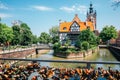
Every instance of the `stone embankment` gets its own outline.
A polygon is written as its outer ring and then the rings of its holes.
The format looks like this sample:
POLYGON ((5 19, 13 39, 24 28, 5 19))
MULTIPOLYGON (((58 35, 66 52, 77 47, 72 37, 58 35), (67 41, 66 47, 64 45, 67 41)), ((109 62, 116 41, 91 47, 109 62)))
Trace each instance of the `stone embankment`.
POLYGON ((99 51, 99 46, 98 48, 92 49, 86 50, 88 51, 83 51, 75 53, 63 53, 57 52, 59 53, 54 53, 54 56, 65 58, 83 58, 89 55, 93 55, 91 54, 96 53, 99 51))
POLYGON ((0 56, 0 58, 23 58, 33 54, 34 52, 35 54, 35 49, 25 49, 27 50, 15 51, 5 53, 1 53, 0 56))
POLYGON ((110 46, 108 48, 116 58, 119 62, 120 60, 120 47, 110 46))

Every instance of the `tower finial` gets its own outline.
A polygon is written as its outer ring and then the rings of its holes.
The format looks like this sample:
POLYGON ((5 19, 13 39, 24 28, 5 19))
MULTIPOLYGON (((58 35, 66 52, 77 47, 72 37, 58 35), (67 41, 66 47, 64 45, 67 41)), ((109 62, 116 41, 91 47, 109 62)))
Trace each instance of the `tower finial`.
POLYGON ((90 1, 90 5, 92 5, 92 1, 90 1))
POLYGON ((89 13, 93 13, 93 9, 92 2, 90 2, 90 4, 89 13))

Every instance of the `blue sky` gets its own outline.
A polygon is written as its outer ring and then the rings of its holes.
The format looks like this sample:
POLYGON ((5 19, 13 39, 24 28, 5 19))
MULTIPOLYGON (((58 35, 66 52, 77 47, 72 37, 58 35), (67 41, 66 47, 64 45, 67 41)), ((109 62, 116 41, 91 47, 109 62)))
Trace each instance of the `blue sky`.
POLYGON ((119 29, 120 31, 120 7, 115 10, 114 11, 114 7, 111 7, 112 4, 114 0, 0 0, 0 17, 2 17, 2 23, 4 23, 8 25, 8 26, 12 26, 12 21, 16 20, 20 20, 25 23, 27 23, 33 33, 34 34, 39 36, 41 32, 48 32, 51 27, 54 26, 59 25, 59 20, 64 21, 72 21, 72 18, 73 20, 75 14, 79 14, 78 15, 82 22, 86 20, 86 13, 89 8, 89 5, 91 1, 95 10, 97 11, 97 28, 98 30, 102 30, 102 28, 106 25, 114 25, 118 31, 119 29))

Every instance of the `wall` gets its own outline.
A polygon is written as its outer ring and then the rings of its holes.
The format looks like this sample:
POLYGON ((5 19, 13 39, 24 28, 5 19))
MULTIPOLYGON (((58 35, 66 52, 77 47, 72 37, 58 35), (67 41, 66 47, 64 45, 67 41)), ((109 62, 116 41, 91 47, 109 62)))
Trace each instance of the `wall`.
POLYGON ((113 57, 114 55, 119 62, 120 60, 120 47, 109 46, 108 49, 110 50, 113 55, 113 57))
POLYGON ((87 51, 75 53, 54 53, 54 56, 66 58, 83 58, 89 55, 93 55, 91 54, 96 53, 99 51, 99 48, 95 48, 97 49, 91 49, 87 51))
POLYGON ((35 49, 30 49, 28 50, 18 51, 6 53, 0 54, 0 58, 22 58, 27 57, 27 56, 32 54, 35 53, 35 49))

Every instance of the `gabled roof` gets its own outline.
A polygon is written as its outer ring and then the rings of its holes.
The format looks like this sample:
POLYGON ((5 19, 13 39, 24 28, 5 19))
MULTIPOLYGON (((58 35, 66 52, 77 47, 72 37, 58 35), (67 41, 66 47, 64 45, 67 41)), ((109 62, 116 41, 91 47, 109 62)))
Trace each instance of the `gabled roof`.
POLYGON ((58 31, 63 32, 70 32, 70 28, 73 23, 76 22, 80 27, 80 31, 87 29, 88 26, 92 32, 93 30, 94 32, 94 27, 92 22, 89 21, 83 22, 79 19, 77 13, 71 22, 61 22, 60 25, 60 30, 58 31))
POLYGON ((77 14, 75 14, 75 16, 72 22, 76 22, 75 21, 78 23, 82 21, 79 19, 77 14))

